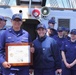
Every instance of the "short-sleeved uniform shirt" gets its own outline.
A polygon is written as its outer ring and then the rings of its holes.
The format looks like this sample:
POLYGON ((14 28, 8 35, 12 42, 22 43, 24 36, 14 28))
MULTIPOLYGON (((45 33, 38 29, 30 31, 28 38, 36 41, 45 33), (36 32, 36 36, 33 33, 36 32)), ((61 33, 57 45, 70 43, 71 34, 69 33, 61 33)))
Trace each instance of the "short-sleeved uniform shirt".
MULTIPOLYGON (((76 58, 76 41, 74 42, 70 42, 72 41, 68 40, 64 42, 61 48, 61 50, 65 52, 66 59, 68 63, 72 63, 76 58)), ((71 68, 76 69, 76 65, 71 68)))

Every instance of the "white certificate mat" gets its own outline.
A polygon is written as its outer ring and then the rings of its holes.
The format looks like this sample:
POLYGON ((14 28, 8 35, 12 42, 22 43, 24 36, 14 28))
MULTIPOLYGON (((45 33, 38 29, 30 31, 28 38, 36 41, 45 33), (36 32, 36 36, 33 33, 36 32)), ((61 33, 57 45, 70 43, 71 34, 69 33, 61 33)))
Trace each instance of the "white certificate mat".
POLYGON ((9 46, 8 49, 9 50, 8 53, 8 62, 11 63, 30 63, 30 46, 9 46))
POLYGON ((33 55, 30 50, 31 44, 27 43, 7 43, 6 46, 5 51, 6 49, 6 61, 12 65, 13 66, 19 66, 32 65, 33 63, 32 64, 33 59, 32 58, 33 56, 31 55, 33 55))

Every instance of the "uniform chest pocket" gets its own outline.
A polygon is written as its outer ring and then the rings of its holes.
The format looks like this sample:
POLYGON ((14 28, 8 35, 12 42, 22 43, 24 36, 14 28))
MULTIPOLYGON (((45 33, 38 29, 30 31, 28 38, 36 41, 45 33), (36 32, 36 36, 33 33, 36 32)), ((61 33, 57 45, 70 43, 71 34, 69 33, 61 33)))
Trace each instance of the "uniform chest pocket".
POLYGON ((28 38, 23 38, 22 37, 21 42, 28 42, 28 38))
POLYGON ((9 36, 6 40, 6 43, 14 42, 14 38, 10 37, 9 36))
POLYGON ((66 45, 65 46, 66 51, 70 51, 70 46, 66 45))

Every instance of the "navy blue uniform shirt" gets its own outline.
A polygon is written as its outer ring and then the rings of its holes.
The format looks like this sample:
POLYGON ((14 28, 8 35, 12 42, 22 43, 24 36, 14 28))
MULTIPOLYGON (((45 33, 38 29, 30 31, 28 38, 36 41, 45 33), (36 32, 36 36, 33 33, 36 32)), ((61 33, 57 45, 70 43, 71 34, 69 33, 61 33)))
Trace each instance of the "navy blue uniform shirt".
MULTIPOLYGON (((64 42, 61 48, 61 50, 65 52, 66 59, 68 63, 72 63, 76 58, 76 41, 74 42, 70 42, 72 41, 68 40, 64 42)), ((76 65, 71 68, 76 69, 76 65)))
POLYGON ((68 40, 67 39, 63 37, 61 38, 57 37, 59 36, 57 35, 53 37, 56 41, 58 45, 59 51, 61 47, 64 42, 64 41, 68 40))
MULTIPOLYGON (((2 27, 4 28, 0 29, 0 43, 1 41, 1 37, 2 39, 1 35, 5 32, 6 28, 7 27, 2 27)), ((1 69, 1 63, 0 66, 0 75, 2 70, 1 69)))
POLYGON ((12 27, 10 28, 3 33, 1 37, 0 50, 0 63, 3 63, 5 60, 5 44, 8 43, 22 43, 23 42, 24 43, 31 42, 31 39, 27 31, 26 31, 22 29, 20 31, 18 34, 16 34, 12 27))
POLYGON ((60 69, 61 67, 61 63, 60 56, 59 52, 60 53, 58 49, 56 41, 54 39, 47 36, 42 37, 44 38, 39 38, 39 36, 36 40, 35 39, 33 43, 34 43, 35 52, 34 53, 34 64, 33 64, 35 69, 36 68, 39 69, 37 68, 46 69, 60 69))

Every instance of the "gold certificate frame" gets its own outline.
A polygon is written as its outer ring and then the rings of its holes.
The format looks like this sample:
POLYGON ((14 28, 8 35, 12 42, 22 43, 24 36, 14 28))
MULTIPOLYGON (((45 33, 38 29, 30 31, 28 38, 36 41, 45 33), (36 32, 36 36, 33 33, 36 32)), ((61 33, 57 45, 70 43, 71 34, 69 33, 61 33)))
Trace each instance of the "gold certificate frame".
POLYGON ((6 43, 6 49, 5 47, 6 51, 6 61, 12 65, 10 66, 26 66, 34 64, 32 62, 32 57, 33 57, 31 52, 30 51, 31 44, 29 43, 6 43))

